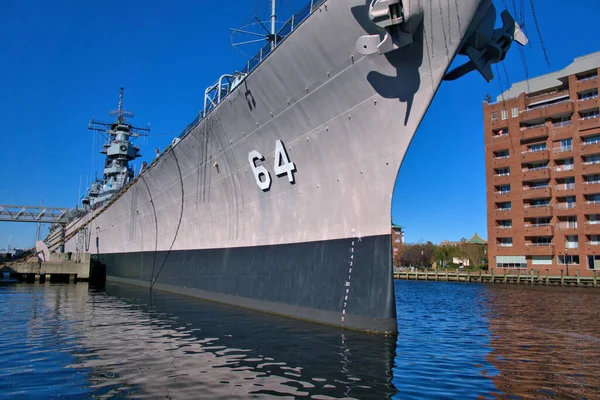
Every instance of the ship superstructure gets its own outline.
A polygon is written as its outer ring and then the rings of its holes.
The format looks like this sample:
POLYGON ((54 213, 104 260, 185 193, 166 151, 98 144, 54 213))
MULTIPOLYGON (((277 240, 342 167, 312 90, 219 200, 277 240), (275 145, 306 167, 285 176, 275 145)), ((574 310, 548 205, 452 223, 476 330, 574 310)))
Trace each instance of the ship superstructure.
MULTIPOLYGON (((443 79, 455 79, 475 69, 491 80, 491 64, 503 60, 513 40, 520 37, 518 26, 507 13, 503 13, 504 28, 494 29, 496 11, 491 0, 442 0, 430 3, 414 0, 312 0, 275 34, 241 72, 225 75, 205 92, 204 109, 168 148, 113 198, 67 228, 67 251, 78 251, 77 235, 96 247, 91 249, 106 265, 107 279, 169 291, 341 327, 383 333, 397 331, 393 278, 390 228, 392 195, 398 171, 411 140, 443 79), (447 75, 451 62, 460 53, 471 60, 447 75)), ((107 165, 103 185, 121 180, 120 188, 132 178, 127 163, 139 153, 129 145, 132 128, 117 117, 117 123, 104 127, 113 133, 107 148, 107 165)))
POLYGON ((134 177, 134 171, 129 162, 141 157, 140 148, 134 144, 132 140, 142 135, 147 135, 149 128, 134 127, 126 119, 134 117, 134 113, 123 109, 123 87, 120 91, 118 108, 108 113, 112 116, 117 117, 115 121, 109 123, 93 120, 88 124, 88 129, 106 134, 107 140, 104 144, 100 153, 106 156, 103 172, 103 178, 94 180, 89 189, 88 195, 82 199, 82 206, 95 209, 105 204, 117 195, 134 177))

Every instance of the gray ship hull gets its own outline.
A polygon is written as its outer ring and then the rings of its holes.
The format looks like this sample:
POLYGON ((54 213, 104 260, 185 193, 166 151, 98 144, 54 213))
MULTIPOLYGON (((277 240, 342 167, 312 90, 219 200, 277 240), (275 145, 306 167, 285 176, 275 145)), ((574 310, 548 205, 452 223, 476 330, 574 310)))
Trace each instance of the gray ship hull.
POLYGON ((491 2, 487 0, 444 0, 429 9, 431 3, 418 5, 424 17, 412 45, 384 55, 363 56, 354 49, 359 36, 373 33, 364 0, 327 0, 202 121, 156 162, 125 192, 105 210, 90 214, 67 229, 73 230, 86 223, 80 235, 67 243, 67 251, 80 251, 86 247, 107 265, 108 279, 164 289, 312 321, 356 329, 383 332, 396 332, 390 231, 392 194, 397 174, 407 148, 468 28, 482 15, 491 2), (272 182, 265 191, 258 186, 266 180, 264 175, 255 176, 261 166, 272 182), (292 164, 291 173, 276 173, 278 167, 292 164), (289 164, 277 150, 278 140, 284 148, 289 164), (258 152, 264 157, 250 162, 249 155, 258 152))

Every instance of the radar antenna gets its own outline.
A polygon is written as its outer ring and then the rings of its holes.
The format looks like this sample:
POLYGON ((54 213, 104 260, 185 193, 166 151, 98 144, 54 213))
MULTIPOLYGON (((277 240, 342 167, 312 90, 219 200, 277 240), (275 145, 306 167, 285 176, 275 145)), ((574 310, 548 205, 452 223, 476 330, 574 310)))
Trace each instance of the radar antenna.
POLYGON ((277 21, 276 10, 276 0, 271 0, 271 15, 269 21, 261 21, 258 17, 254 16, 254 21, 242 26, 237 29, 230 28, 231 34, 231 43, 236 51, 249 58, 255 57, 262 50, 265 54, 274 49, 283 38, 280 32, 284 24, 277 21), (270 24, 270 29, 266 26, 270 24))
POLYGON ((117 116, 117 119, 119 123, 124 123, 126 120, 126 118, 132 118, 134 117, 134 113, 129 111, 123 110, 123 96, 124 88, 122 87, 120 88, 119 101, 118 108, 117 110, 113 110, 109 112, 109 115, 113 116, 117 116))
POLYGON ((134 113, 129 111, 123 110, 123 96, 124 88, 120 88, 118 109, 110 111, 109 115, 118 117, 115 122, 108 122, 96 121, 94 116, 88 125, 88 129, 101 132, 115 131, 118 125, 125 125, 128 129, 128 135, 134 137, 147 136, 150 131, 150 124, 147 128, 135 127, 127 122, 127 118, 134 118, 134 113))

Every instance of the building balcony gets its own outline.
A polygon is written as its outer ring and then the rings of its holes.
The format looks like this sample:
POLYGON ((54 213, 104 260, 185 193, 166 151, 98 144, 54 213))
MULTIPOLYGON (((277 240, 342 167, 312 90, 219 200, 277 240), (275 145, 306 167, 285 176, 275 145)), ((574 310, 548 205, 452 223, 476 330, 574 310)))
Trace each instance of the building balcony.
POLYGON ((495 226, 495 236, 498 237, 512 237, 512 226, 510 227, 495 226))
POLYGON ((495 209, 494 211, 494 215, 495 219, 511 219, 512 217, 512 210, 510 209, 495 209))
POLYGON ((556 229, 560 231, 564 234, 568 234, 568 233, 577 231, 578 227, 578 226, 577 222, 560 222, 556 225, 556 229))
POLYGON ((569 203, 559 203, 554 206, 555 210, 554 214, 558 216, 564 216, 575 215, 576 213, 577 203, 573 202, 569 203))
POLYGON ((546 206, 526 205, 524 208, 524 216, 527 217, 546 217, 551 216, 553 215, 553 211, 552 206, 548 205, 546 206))
POLYGON ((524 187, 523 190, 523 198, 526 199, 539 198, 543 198, 552 197, 552 189, 549 187, 524 187))
POLYGON ((549 178, 549 169, 548 167, 544 167, 542 168, 528 169, 524 169, 522 170, 523 176, 523 180, 539 180, 547 178, 549 178))
POLYGON ((600 214, 600 202, 592 201, 584 201, 583 204, 583 209, 585 213, 589 213, 600 214))
POLYGON ((525 224, 524 229, 525 227, 525 236, 554 236, 554 227, 550 224, 525 224))
POLYGON ((583 193, 587 194, 592 193, 600 193, 600 181, 590 181, 588 182, 583 182, 583 193))
POLYGON ((585 222, 584 227, 584 233, 587 235, 600 235, 600 223, 595 223, 585 222))
POLYGON ((577 107, 579 111, 583 111, 598 108, 600 104, 598 96, 594 96, 596 97, 578 100, 577 101, 577 107))
POLYGON ((573 137, 573 124, 571 120, 566 121, 554 123, 550 127, 551 134, 554 140, 558 140, 567 139, 573 137))
POLYGON ((575 81, 573 87, 572 87, 576 92, 580 92, 591 89, 594 89, 598 87, 598 78, 597 76, 595 77, 586 78, 579 80, 575 81))
POLYGON ((587 130, 591 129, 600 128, 600 116, 596 116, 598 117, 589 118, 585 118, 579 119, 578 126, 579 124, 579 130, 587 130))
POLYGON ((528 106, 535 106, 536 103, 551 101, 554 99, 558 99, 568 97, 570 94, 568 89, 563 90, 556 90, 541 94, 529 96, 525 99, 528 106))
POLYGON ((581 143, 580 149, 580 153, 582 156, 600 153, 600 142, 596 142, 598 143, 581 143))
POLYGON ((526 254, 531 255, 554 255, 554 243, 546 244, 530 243, 526 243, 525 250, 526 250, 526 254))
POLYGON ((600 162, 585 162, 587 163, 582 163, 582 167, 581 168, 582 174, 586 175, 595 174, 600 174, 600 162))
POLYGON ((548 126, 544 124, 539 124, 541 125, 537 125, 529 127, 521 128, 520 135, 520 140, 529 140, 545 138, 549 137, 549 131, 548 126))
POLYGON ((508 183, 510 180, 510 174, 497 174, 493 175, 493 183, 496 185, 500 185, 508 183))
POLYGON ((496 157, 492 159, 492 166, 495 168, 505 167, 509 165, 510 163, 510 157, 508 156, 505 156, 501 157, 496 157))
POLYGON ((574 183, 569 183, 571 184, 563 184, 555 185, 554 190, 556 196, 564 196, 575 195, 575 193, 576 187, 574 183))
POLYGON ((540 150, 538 151, 525 151, 521 153, 521 162, 524 163, 540 161, 548 161, 550 158, 549 150, 540 150))
POLYGON ((515 250, 512 245, 508 245, 496 244, 495 246, 495 250, 497 254, 502 255, 511 255, 515 253, 515 250))
POLYGON ((531 107, 521 113, 521 117, 522 121, 525 121, 541 119, 560 114, 569 114, 573 112, 573 101, 570 99, 566 99, 550 104, 542 104, 531 107))
POLYGON ((504 191, 506 192, 497 191, 499 192, 494 192, 493 197, 495 202, 500 202, 509 200, 511 196, 511 192, 509 191, 504 191))
POLYGON ((572 165, 561 165, 554 168, 554 177, 558 179, 568 177, 570 177, 574 175, 574 166, 572 165))
POLYGON ((555 158, 559 158, 563 159, 565 158, 572 157, 573 155, 573 147, 571 146, 562 146, 554 148, 552 150, 555 158))

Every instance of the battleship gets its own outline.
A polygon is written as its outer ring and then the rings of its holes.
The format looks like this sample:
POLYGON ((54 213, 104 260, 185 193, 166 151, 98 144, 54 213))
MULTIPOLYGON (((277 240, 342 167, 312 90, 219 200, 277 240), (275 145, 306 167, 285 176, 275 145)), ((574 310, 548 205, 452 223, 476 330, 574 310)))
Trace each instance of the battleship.
POLYGON ((90 128, 107 132, 108 140, 102 151, 106 158, 103 177, 95 182, 84 202, 87 212, 48 239, 49 246, 77 254, 91 252, 105 266, 107 280, 178 293, 275 314, 355 330, 392 334, 397 331, 390 234, 392 194, 403 157, 441 82, 478 70, 488 82, 494 77, 490 66, 503 60, 512 43, 526 44, 525 36, 507 11, 502 12, 502 27, 496 28, 497 12, 491 0, 441 0, 434 3, 415 0, 323 0, 310 2, 277 29, 275 1, 265 47, 240 70, 223 76, 205 91, 203 110, 168 147, 136 175, 129 163, 140 156, 133 139, 147 132, 130 124, 131 113, 124 111, 122 94, 112 123, 91 122, 90 128), (449 72, 450 65, 457 55, 465 56, 465 63, 449 72))

